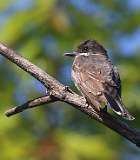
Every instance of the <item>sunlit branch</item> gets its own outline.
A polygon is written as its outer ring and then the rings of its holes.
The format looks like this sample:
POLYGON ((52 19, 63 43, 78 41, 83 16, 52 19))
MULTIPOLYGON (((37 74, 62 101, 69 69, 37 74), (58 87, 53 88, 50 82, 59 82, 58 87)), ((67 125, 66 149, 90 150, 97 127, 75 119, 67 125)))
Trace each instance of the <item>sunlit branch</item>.
POLYGON ((57 101, 57 99, 53 97, 49 96, 42 96, 44 97, 40 97, 33 100, 31 100, 19 106, 17 106, 13 107, 5 112, 5 115, 8 117, 21 112, 27 109, 28 109, 40 106, 41 105, 51 103, 57 101))
POLYGON ((68 103, 69 104, 79 110, 88 115, 92 118, 103 124, 107 127, 113 130, 133 143, 140 147, 140 132, 137 131, 128 126, 124 121, 119 120, 108 113, 104 111, 98 112, 92 107, 87 105, 86 101, 84 97, 80 96, 73 92, 67 87, 62 84, 54 78, 38 67, 29 61, 22 57, 13 50, 1 43, 0 44, 0 54, 2 55, 18 66, 25 71, 41 82, 50 92, 50 97, 46 98, 46 102, 42 100, 42 102, 38 102, 38 98, 34 100, 28 102, 20 106, 13 108, 5 113, 7 114, 5 115, 9 116, 20 112, 26 109, 38 106, 38 105, 45 104, 56 101, 56 100, 68 103), (53 101, 51 97, 55 98, 53 99, 53 101))

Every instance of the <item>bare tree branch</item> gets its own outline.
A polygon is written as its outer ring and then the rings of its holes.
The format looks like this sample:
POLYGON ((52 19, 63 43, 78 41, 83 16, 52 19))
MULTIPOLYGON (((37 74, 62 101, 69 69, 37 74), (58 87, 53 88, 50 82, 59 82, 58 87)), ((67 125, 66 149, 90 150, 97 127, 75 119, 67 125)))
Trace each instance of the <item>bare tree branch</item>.
POLYGON ((41 105, 51 103, 56 101, 58 100, 54 97, 50 96, 42 96, 44 97, 40 97, 33 100, 31 100, 19 106, 16 106, 10 109, 5 112, 5 115, 8 117, 21 112, 27 109, 33 108, 41 105))
POLYGON ((64 86, 52 77, 49 75, 44 71, 26 59, 19 55, 13 50, 9 48, 5 45, 1 43, 0 44, 0 52, 1 52, 0 54, 9 59, 10 61, 14 63, 22 69, 31 75, 38 80, 46 87, 52 89, 50 88, 55 88, 59 87, 57 88, 64 86))
POLYGON ((80 96, 73 92, 67 87, 65 86, 49 75, 44 71, 24 58, 19 55, 13 50, 9 48, 5 45, 1 43, 0 44, 0 53, 25 71, 37 79, 46 87, 50 90, 50 95, 47 101, 47 95, 46 98, 46 103, 43 98, 42 96, 39 103, 37 99, 30 101, 26 103, 21 106, 15 108, 6 113, 7 116, 18 113, 26 109, 39 105, 48 103, 53 102, 57 100, 70 104, 77 109, 88 115, 92 118, 103 124, 109 128, 113 130, 133 143, 140 147, 140 132, 137 131, 128 126, 126 123, 117 119, 108 113, 104 112, 105 111, 98 112, 92 107, 87 105, 86 101, 84 97, 80 96), (55 98, 52 101, 51 97, 55 98))

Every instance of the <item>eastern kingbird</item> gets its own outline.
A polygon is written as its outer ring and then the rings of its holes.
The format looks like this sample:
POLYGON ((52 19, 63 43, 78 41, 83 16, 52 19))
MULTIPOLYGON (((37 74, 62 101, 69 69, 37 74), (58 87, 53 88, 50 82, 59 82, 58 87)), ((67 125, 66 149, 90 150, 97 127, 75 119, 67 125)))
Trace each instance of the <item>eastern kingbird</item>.
POLYGON ((111 62, 107 54, 107 52, 105 48, 96 41, 94 40, 86 40, 80 44, 74 52, 70 53, 65 53, 66 56, 69 56, 74 57, 74 61, 72 67, 72 78, 74 82, 89 104, 94 107, 98 112, 104 106, 110 106, 116 113, 129 120, 133 120, 134 118, 128 111, 125 107, 122 101, 121 96, 121 82, 118 70, 117 69, 111 62))

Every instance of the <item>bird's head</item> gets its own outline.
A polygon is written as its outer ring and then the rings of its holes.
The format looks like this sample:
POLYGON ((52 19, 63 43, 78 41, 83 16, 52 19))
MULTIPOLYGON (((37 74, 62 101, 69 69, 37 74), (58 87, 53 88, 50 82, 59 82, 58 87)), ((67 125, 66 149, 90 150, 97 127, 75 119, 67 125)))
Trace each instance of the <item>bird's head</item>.
POLYGON ((97 42, 98 41, 92 40, 87 40, 81 43, 80 44, 76 49, 74 52, 70 53, 66 53, 63 55, 73 57, 83 54, 83 55, 88 53, 89 54, 105 54, 106 56, 106 52, 107 52, 104 47, 97 42))

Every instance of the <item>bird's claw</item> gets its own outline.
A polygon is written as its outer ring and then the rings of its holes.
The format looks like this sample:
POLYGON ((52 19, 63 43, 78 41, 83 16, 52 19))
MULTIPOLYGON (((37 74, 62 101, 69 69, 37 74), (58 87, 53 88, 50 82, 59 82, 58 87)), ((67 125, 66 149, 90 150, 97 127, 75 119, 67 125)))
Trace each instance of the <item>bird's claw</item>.
POLYGON ((73 92, 70 88, 69 86, 65 86, 65 90, 73 94, 73 92))

